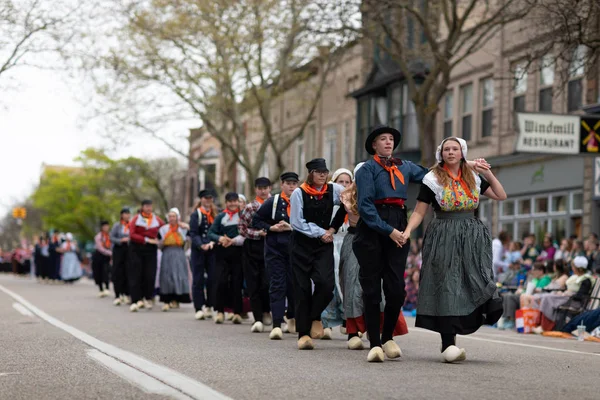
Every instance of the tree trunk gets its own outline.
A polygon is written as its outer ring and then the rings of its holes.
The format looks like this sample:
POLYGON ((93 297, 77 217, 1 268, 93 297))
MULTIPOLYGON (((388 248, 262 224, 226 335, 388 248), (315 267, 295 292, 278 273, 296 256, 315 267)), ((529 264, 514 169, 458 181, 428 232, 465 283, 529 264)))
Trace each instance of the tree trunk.
POLYGON ((416 109, 417 115, 417 119, 421 141, 421 164, 425 167, 429 168, 435 164, 435 151, 437 146, 435 130, 436 126, 437 106, 434 111, 420 110, 416 109))

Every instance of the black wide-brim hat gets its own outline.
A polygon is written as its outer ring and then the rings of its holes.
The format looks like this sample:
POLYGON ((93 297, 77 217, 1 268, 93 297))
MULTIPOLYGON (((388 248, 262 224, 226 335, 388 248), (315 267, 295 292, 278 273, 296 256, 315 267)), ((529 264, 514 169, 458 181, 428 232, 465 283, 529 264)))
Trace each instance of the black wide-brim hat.
POLYGON ((393 135, 394 141, 394 145, 393 149, 395 150, 399 145, 401 141, 402 136, 400 132, 392 127, 385 126, 381 126, 374 129, 368 136, 365 143, 365 148, 368 154, 373 155, 375 154, 372 144, 375 139, 380 135, 385 133, 389 133, 393 135))

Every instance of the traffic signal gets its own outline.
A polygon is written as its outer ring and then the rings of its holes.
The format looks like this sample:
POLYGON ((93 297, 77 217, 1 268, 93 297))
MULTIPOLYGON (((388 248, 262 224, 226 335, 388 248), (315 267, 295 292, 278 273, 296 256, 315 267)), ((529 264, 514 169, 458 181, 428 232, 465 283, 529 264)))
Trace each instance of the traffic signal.
POLYGON ((14 209, 13 207, 12 214, 13 218, 18 219, 25 219, 27 214, 26 208, 22 207, 15 207, 14 209))

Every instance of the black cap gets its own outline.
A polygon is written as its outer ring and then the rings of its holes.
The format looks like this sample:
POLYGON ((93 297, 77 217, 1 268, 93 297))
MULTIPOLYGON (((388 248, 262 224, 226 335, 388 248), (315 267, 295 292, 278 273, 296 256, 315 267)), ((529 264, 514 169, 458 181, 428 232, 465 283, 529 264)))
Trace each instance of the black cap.
POLYGON ((238 193, 234 192, 230 192, 225 195, 225 200, 226 202, 231 201, 239 200, 239 196, 238 193))
POLYGON ((328 171, 328 169, 326 165, 326 160, 323 158, 316 158, 306 163, 306 168, 307 168, 309 172, 314 170, 319 171, 328 171))
POLYGON ((104 220, 100 222, 100 226, 103 227, 101 226, 109 225, 109 222, 105 220, 104 220))
POLYGON ((272 185, 271 181, 268 178, 264 177, 260 177, 255 180, 255 187, 267 187, 272 186, 272 185))
POLYGON ((121 209, 120 214, 129 213, 130 213, 130 209, 126 207, 125 207, 121 209))
POLYGON ((142 206, 147 205, 152 205, 152 203, 153 205, 152 200, 146 199, 142 201, 141 204, 142 206))
POLYGON ((212 197, 217 197, 212 189, 205 189, 200 191, 199 192, 199 198, 212 197))
POLYGON ((284 172, 280 177, 280 178, 282 182, 287 181, 294 181, 298 182, 299 180, 299 175, 294 172, 284 172))
POLYGON ((373 141, 380 135, 385 133, 389 133, 393 135, 394 141, 394 149, 400 144, 401 140, 401 133, 397 130, 391 127, 385 126, 379 126, 372 131, 368 136, 365 142, 365 148, 368 154, 374 155, 375 153, 373 146, 373 141))

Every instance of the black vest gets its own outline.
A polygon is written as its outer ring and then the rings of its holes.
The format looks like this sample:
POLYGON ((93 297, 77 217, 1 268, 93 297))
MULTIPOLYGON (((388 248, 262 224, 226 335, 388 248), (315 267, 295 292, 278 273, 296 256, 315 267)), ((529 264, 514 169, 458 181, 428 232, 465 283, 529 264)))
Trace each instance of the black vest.
POLYGON ((327 191, 324 194, 321 199, 317 199, 317 197, 309 195, 303 190, 301 188, 303 201, 303 216, 307 223, 311 222, 326 230, 329 229, 333 212, 334 202, 333 203, 334 190, 333 185, 328 185, 327 191))

